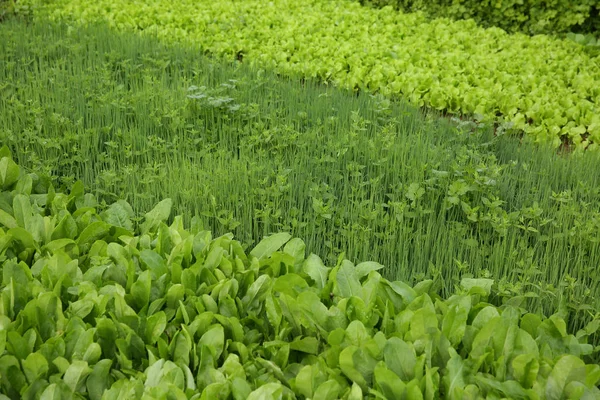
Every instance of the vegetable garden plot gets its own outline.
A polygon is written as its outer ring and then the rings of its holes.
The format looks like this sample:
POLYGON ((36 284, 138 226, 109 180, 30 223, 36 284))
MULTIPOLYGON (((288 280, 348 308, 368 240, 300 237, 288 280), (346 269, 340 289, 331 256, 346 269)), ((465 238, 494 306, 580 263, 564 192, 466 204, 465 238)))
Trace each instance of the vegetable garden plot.
POLYGON ((233 59, 242 57, 245 61, 289 75, 317 78, 333 82, 342 87, 403 97, 420 106, 424 105, 457 114, 478 115, 488 121, 499 120, 505 128, 526 134, 540 142, 550 143, 556 147, 567 141, 578 150, 597 149, 600 138, 600 57, 588 54, 583 47, 573 42, 540 35, 508 34, 499 28, 483 29, 473 21, 428 20, 423 14, 401 14, 388 7, 381 10, 364 8, 358 2, 347 0, 277 0, 266 3, 261 0, 228 1, 198 0, 173 1, 67 0, 42 1, 22 0, 35 15, 82 25, 102 21, 121 31, 140 31, 171 42, 193 41, 213 55, 233 59))
POLYGON ((167 196, 173 199, 173 208, 188 224, 195 214, 216 236, 232 232, 247 249, 274 232, 287 231, 304 240, 309 251, 320 255, 326 264, 334 265, 341 252, 354 261, 376 260, 387 267, 380 272, 385 278, 413 283, 432 277, 441 293, 451 295, 464 277, 489 277, 499 282, 498 295, 515 305, 551 316, 559 307, 568 310, 568 328, 575 332, 594 319, 599 308, 599 280, 594 267, 600 263, 600 211, 596 206, 600 193, 600 175, 581 172, 600 169, 599 156, 591 152, 575 157, 566 157, 502 136, 494 138, 490 131, 468 123, 460 128, 434 115, 425 116, 412 107, 363 93, 357 96, 305 80, 304 85, 243 64, 227 65, 199 56, 197 48, 168 45, 131 33, 117 34, 102 26, 75 29, 62 24, 7 22, 0 26, 0 71, 3 87, 0 96, 0 143, 9 145, 19 164, 41 175, 55 175, 55 187, 68 189, 79 179, 104 205, 125 199, 138 214, 167 196))
POLYGON ((186 229, 178 216, 171 225, 165 224, 171 210, 171 200, 162 200, 136 224, 128 204, 120 200, 102 211, 95 206, 95 198, 76 183, 68 193, 55 192, 49 180, 21 170, 5 147, 0 150, 0 245, 2 256, 0 294, 0 399, 56 398, 112 399, 125 397, 147 399, 368 399, 497 398, 526 399, 599 398, 600 367, 581 358, 593 351, 586 338, 599 327, 594 323, 575 336, 567 333, 564 320, 558 314, 547 318, 510 306, 495 307, 486 302, 493 290, 493 280, 464 278, 455 295, 443 300, 432 291, 432 281, 423 281, 412 287, 398 281, 387 281, 378 272, 383 266, 372 261, 355 265, 341 257, 335 266, 328 268, 316 254, 306 255, 304 242, 284 232, 269 236, 247 253, 231 234, 214 238, 195 221, 186 229))

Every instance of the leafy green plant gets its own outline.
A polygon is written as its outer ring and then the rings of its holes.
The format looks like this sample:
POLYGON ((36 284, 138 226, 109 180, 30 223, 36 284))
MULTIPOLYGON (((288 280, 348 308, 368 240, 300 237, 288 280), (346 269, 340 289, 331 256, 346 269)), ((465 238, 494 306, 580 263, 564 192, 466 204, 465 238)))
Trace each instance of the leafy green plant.
POLYGON ((490 279, 463 279, 455 294, 445 300, 436 294, 433 281, 423 281, 412 287, 402 282, 385 280, 379 273, 383 266, 374 262, 352 263, 342 257, 330 268, 315 254, 306 255, 304 241, 283 232, 266 237, 248 253, 231 234, 214 237, 194 220, 187 230, 180 216, 167 225, 173 202, 163 199, 136 224, 123 200, 102 211, 78 181, 67 194, 54 189, 50 181, 18 167, 5 146, 0 151, 0 176, 2 180, 0 227, 1 264, 0 305, 0 396, 8 399, 57 397, 62 398, 111 399, 126 396, 149 399, 282 399, 443 398, 454 399, 493 397, 561 399, 599 397, 600 366, 584 360, 596 350, 586 340, 600 326, 596 320, 575 336, 567 332, 565 322, 558 314, 546 318, 509 305, 496 308, 488 302, 496 287, 490 279))
POLYGON ((266 4, 258 0, 229 2, 213 1, 145 2, 58 0, 50 1, 22 0, 38 17, 66 21, 78 26, 103 22, 120 31, 137 31, 171 42, 195 43, 214 56, 244 61, 288 76, 319 79, 347 89, 404 98, 419 106, 426 106, 456 115, 483 116, 487 122, 510 123, 514 132, 524 133, 537 141, 558 147, 568 142, 577 151, 597 149, 600 138, 599 84, 600 76, 596 57, 574 42, 543 35, 508 34, 499 28, 484 29, 471 20, 453 21, 447 18, 431 20, 421 13, 404 14, 385 9, 369 9, 351 0, 313 1, 279 0, 266 4))
POLYGON ((593 32, 599 28, 596 24, 597 14, 600 4, 595 0, 585 0, 574 3, 566 0, 549 2, 540 0, 514 0, 497 2, 489 1, 478 1, 462 0, 449 2, 445 0, 361 0, 360 4, 378 7, 390 6, 408 12, 422 11, 434 17, 449 17, 455 19, 465 19, 472 18, 480 24, 487 27, 492 26, 501 28, 511 32, 519 31, 529 34, 552 34, 591 30, 593 32))
MULTIPOLYGON (((61 25, 8 21, 0 27, 0 79, 5 85, 0 95, 0 143, 10 146, 17 164, 41 176, 55 176, 53 186, 67 190, 79 179, 97 199, 99 208, 111 210, 105 221, 130 230, 144 212, 168 196, 174 210, 189 225, 193 216, 217 236, 233 231, 245 250, 253 248, 263 237, 282 230, 304 239, 307 251, 320 255, 328 265, 334 265, 342 252, 351 260, 376 260, 387 267, 379 271, 385 278, 414 284, 424 279, 435 279, 441 294, 449 297, 463 278, 488 277, 498 282, 497 305, 504 301, 549 316, 564 306, 569 329, 576 332, 594 318, 600 308, 598 278, 594 268, 600 261, 599 174, 581 172, 600 169, 598 154, 591 152, 569 157, 506 135, 495 136, 484 124, 445 120, 380 95, 352 94, 307 80, 302 83, 239 63, 225 64, 200 56, 198 47, 169 45, 128 33, 118 35, 103 26, 75 29, 61 25)), ((74 222, 66 217, 60 228, 72 237, 74 222)))

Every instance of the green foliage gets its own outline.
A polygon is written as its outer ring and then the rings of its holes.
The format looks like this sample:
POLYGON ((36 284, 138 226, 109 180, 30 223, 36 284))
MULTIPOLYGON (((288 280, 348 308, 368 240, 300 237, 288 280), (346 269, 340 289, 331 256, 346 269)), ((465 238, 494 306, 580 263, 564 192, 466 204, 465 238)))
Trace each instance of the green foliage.
MULTIPOLYGON (((85 0, 25 0, 39 17, 66 21, 77 25, 104 22, 121 31, 141 31, 145 34, 172 42, 194 43, 215 56, 242 60, 290 76, 318 78, 344 88, 405 98, 414 104, 458 115, 480 116, 483 120, 496 122, 516 132, 525 133, 539 142, 550 143, 556 147, 568 142, 579 151, 598 148, 600 140, 600 71, 597 57, 573 41, 542 35, 509 34, 498 28, 484 29, 471 20, 453 21, 445 17, 431 21, 421 13, 402 14, 386 9, 371 9, 349 0, 322 1, 278 0, 266 3, 261 0, 226 1, 202 0, 135 2, 116 0, 89 1, 85 0)), ((202 103, 219 109, 228 108, 230 99, 212 94, 201 94, 202 103)))
MULTIPOLYGON (((142 233, 176 222, 167 218, 171 209, 184 217, 177 222, 222 235, 232 231, 247 251, 273 232, 287 232, 305 241, 289 240, 284 246, 283 262, 307 250, 320 255, 322 259, 308 257, 307 273, 318 288, 326 288, 327 265, 335 264, 341 253, 354 260, 376 260, 386 268, 378 270, 386 278, 414 283, 430 277, 443 294, 450 295, 465 278, 487 277, 496 279, 499 299, 549 316, 562 306, 569 312, 569 328, 576 332, 600 310, 600 285, 594 269, 600 262, 599 174, 581 172, 600 170, 600 160, 594 152, 567 157, 503 136, 493 137, 490 131, 473 123, 444 121, 433 115, 425 116, 407 105, 364 94, 354 96, 333 88, 285 80, 249 66, 220 64, 200 56, 196 47, 165 46, 147 38, 109 33, 104 26, 76 31, 68 27, 34 23, 25 26, 8 21, 1 30, 0 80, 7 85, 0 98, 0 143, 9 145, 18 164, 44 181, 51 175, 59 175, 52 182, 56 188, 69 188, 80 179, 75 191, 82 194, 84 186, 95 194, 78 199, 80 207, 100 207, 102 220, 83 226, 69 213, 61 216, 50 238, 70 238, 86 248, 113 226, 130 232, 147 212, 142 233), (194 85, 209 97, 235 99, 213 107, 186 89, 194 85)), ((13 201, 0 200, 0 221, 28 243, 44 236, 43 225, 20 199, 15 217, 13 201), (33 237, 17 228, 22 222, 30 226, 33 237)), ((145 267, 163 275, 168 265, 150 249, 139 254, 145 267)), ((12 183, 18 173, 9 159, 0 162, 0 178, 12 183)), ((148 276, 135 282, 136 304, 146 304, 148 276)), ((22 194, 35 190, 41 183, 25 180, 18 184, 22 194)), ((164 232, 156 245, 167 250, 175 245, 164 232)), ((222 259, 218 247, 210 255, 210 265, 217 267, 222 259)), ((195 281, 182 271, 180 284, 196 288, 195 281)), ((269 257, 269 247, 253 250, 256 258, 269 257)), ((122 283, 130 278, 115 269, 109 274, 122 283)), ((380 265, 359 263, 365 274, 380 265)), ((122 260, 122 256, 112 247, 111 254, 122 260)), ((281 234, 279 246, 290 238, 281 234)), ((357 285, 347 280, 350 291, 357 285)))
MULTIPOLYGON (((568 334, 563 319, 556 314, 547 319, 512 306, 494 307, 487 302, 494 289, 492 281, 469 279, 447 300, 433 292, 430 280, 411 287, 401 282, 389 282, 377 272, 382 266, 372 261, 355 265, 342 257, 334 267, 328 269, 314 253, 307 256, 300 241, 283 232, 266 237, 247 254, 231 234, 213 238, 211 231, 184 228, 178 216, 170 226, 164 222, 170 213, 170 201, 165 199, 136 223, 124 216, 115 226, 108 222, 109 215, 92 205, 93 198, 75 183, 68 194, 53 189, 51 183, 18 168, 18 179, 3 187, 0 197, 13 206, 0 225, 2 252, 0 295, 0 395, 7 399, 40 398, 116 399, 125 397, 149 399, 271 399, 482 398, 595 398, 599 396, 600 365, 586 363, 582 358, 595 352, 585 336, 568 334), (57 228, 66 215, 75 221, 74 233, 69 236, 57 228), (328 271, 323 281, 315 280, 315 271, 328 271)), ((12 158, 3 147, 1 162, 12 158)), ((119 207, 130 208, 122 200, 119 207)))
POLYGON ((474 0, 460 0, 456 1, 442 0, 360 0, 360 4, 378 7, 390 6, 408 12, 422 11, 434 17, 448 17, 454 19, 465 19, 472 18, 480 25, 499 27, 510 32, 524 32, 528 34, 548 34, 565 33, 573 31, 594 32, 600 27, 597 23, 597 14, 600 7, 600 3, 596 0, 580 0, 575 2, 568 0, 549 1, 545 0, 508 0, 498 1, 486 0, 482 1, 474 0))

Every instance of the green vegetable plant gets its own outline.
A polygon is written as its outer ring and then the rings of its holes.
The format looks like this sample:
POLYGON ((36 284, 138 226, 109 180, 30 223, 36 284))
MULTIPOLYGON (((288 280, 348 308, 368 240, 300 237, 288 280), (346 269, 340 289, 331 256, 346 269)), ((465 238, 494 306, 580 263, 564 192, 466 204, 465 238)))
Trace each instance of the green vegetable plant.
POLYGON ((510 32, 523 32, 529 34, 546 34, 569 33, 573 31, 590 33, 598 30, 597 15, 600 4, 597 0, 586 0, 575 2, 566 0, 549 2, 541 0, 534 0, 484 1, 459 0, 451 2, 443 0, 360 0, 361 4, 379 7, 392 6, 397 9, 407 12, 422 11, 433 17, 449 17, 455 19, 465 19, 472 18, 480 24, 487 27, 492 26, 499 27, 510 32))
POLYGON ((186 229, 180 216, 167 226, 172 201, 163 200, 136 222, 126 202, 119 201, 102 210, 77 181, 68 192, 56 191, 48 179, 26 172, 13 161, 6 147, 0 149, 0 257, 0 399, 55 398, 109 399, 127 397, 147 399, 418 399, 513 398, 532 399, 595 398, 599 397, 600 366, 584 360, 596 350, 586 340, 598 327, 597 321, 575 336, 566 331, 565 321, 557 314, 547 318, 510 305, 495 307, 489 301, 496 289, 490 279, 463 279, 455 294, 445 299, 436 295, 434 282, 426 279, 412 287, 400 281, 389 281, 380 275, 383 266, 373 261, 354 264, 341 256, 332 268, 314 254, 306 255, 304 242, 284 232, 269 235, 247 253, 231 234, 214 237, 194 220, 186 229))
MULTIPOLYGON (((357 95, 307 79, 301 82, 241 62, 226 63, 202 56, 199 46, 166 44, 131 32, 117 33, 102 25, 75 28, 65 24, 8 20, 0 26, 0 144, 10 147, 16 164, 38 174, 51 177, 54 188, 67 192, 79 179, 87 191, 94 194, 100 208, 110 209, 106 222, 131 230, 140 217, 128 222, 123 216, 141 216, 164 198, 171 198, 173 214, 181 215, 187 227, 193 217, 216 236, 232 232, 247 252, 265 236, 282 230, 304 240, 307 251, 320 255, 326 265, 335 265, 340 254, 357 261, 376 260, 387 267, 379 272, 388 280, 402 280, 411 285, 425 279, 435 279, 442 296, 451 296, 463 278, 484 277, 497 281, 499 298, 548 316, 564 305, 569 331, 577 332, 594 319, 600 307, 600 278, 594 270, 600 263, 600 175, 588 172, 600 169, 598 152, 566 156, 543 146, 535 145, 471 121, 445 119, 383 96, 362 92, 357 95)), ((73 221, 66 217, 59 228, 72 237, 73 221)))
POLYGON ((321 79, 347 89, 404 98, 419 106, 426 106, 457 115, 480 116, 488 122, 509 123, 515 132, 523 132, 537 141, 558 147, 567 142, 578 151, 597 149, 600 138, 600 73, 597 57, 573 41, 542 35, 509 34, 498 28, 483 29, 472 20, 453 21, 447 18, 430 20, 422 13, 398 13, 389 8, 371 9, 349 0, 322 1, 276 0, 266 4, 261 0, 225 1, 145 1, 19 0, 39 18, 65 21, 78 26, 103 22, 120 31, 138 31, 169 42, 195 43, 214 56, 245 61, 287 76, 321 79))

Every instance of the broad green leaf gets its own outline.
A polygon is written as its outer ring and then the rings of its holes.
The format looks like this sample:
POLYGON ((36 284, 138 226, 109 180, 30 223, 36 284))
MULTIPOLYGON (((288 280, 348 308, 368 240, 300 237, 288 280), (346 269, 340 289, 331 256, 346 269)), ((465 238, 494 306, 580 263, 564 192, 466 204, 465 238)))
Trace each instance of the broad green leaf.
MULTIPOLYGON (((292 256, 295 261, 295 265, 300 265, 305 259, 305 252, 306 246, 303 240, 298 238, 292 238, 284 247, 283 252, 292 256)), ((295 272, 300 273, 296 269, 295 272)))
POLYGON ((232 393, 234 400, 247 400, 252 392, 252 389, 249 383, 244 379, 237 377, 232 382, 232 393))
POLYGON ((214 325, 213 327, 203 334, 198 343, 200 345, 206 345, 210 350, 214 358, 217 359, 221 356, 225 345, 225 338, 224 329, 222 325, 214 325))
POLYGON ((365 327, 361 321, 352 321, 346 329, 345 336, 349 342, 357 346, 361 345, 369 339, 371 338, 371 335, 365 327))
POLYGON ((378 263, 369 261, 370 262, 362 262, 355 266, 355 275, 359 280, 366 276, 368 276, 370 272, 380 270, 384 268, 384 266, 378 263))
POLYGON ((191 336, 188 331, 184 328, 176 332, 171 341, 169 346, 169 350, 171 357, 172 361, 179 365, 189 365, 190 361, 190 356, 193 349, 193 345, 191 336))
POLYGON ((410 320, 410 326, 409 339, 415 341, 422 339, 427 335, 435 333, 439 331, 438 324, 438 320, 435 312, 430 303, 430 306, 424 306, 416 310, 410 320))
POLYGON ((11 215, 5 211, 1 209, 0 210, 0 224, 9 229, 14 228, 18 226, 17 220, 11 215))
POLYGON ((416 352, 413 346, 396 337, 391 337, 387 342, 384 349, 384 359, 387 367, 397 375, 403 381, 407 382, 413 379, 414 377, 415 366, 417 362, 416 352))
POLYGON ((522 354, 515 357, 512 362, 513 376, 520 382, 523 387, 527 389, 532 387, 536 380, 539 370, 540 366, 538 361, 535 355, 531 354, 522 354))
POLYGON ((587 364, 586 367, 586 385, 590 387, 595 386, 597 386, 599 381, 600 381, 600 365, 596 364, 587 364))
POLYGON ((456 348, 462 340, 465 333, 467 322, 471 308, 471 297, 467 296, 462 296, 459 300, 455 301, 449 308, 448 312, 444 316, 442 323, 442 332, 448 339, 452 345, 456 348))
POLYGON ((63 378, 66 384, 73 392, 78 391, 80 386, 84 384, 87 377, 92 371, 89 367, 87 362, 78 360, 74 360, 69 366, 66 371, 63 378))
POLYGON ((43 391, 40 397, 40 400, 61 400, 62 396, 61 395, 62 391, 56 383, 52 383, 43 391))
POLYGON ((464 362, 454 349, 450 349, 451 357, 446 366, 446 372, 444 375, 443 380, 446 394, 448 399, 460 399, 467 383, 466 382, 465 377, 467 373, 464 362))
POLYGON ((481 279, 463 278, 461 281, 461 287, 469 292, 473 292, 474 288, 479 293, 489 296, 494 282, 492 279, 481 279))
POLYGON ((7 341, 6 346, 9 353, 17 357, 18 359, 23 360, 27 358, 32 351, 32 349, 26 339, 17 332, 15 331, 8 331, 7 336, 7 341))
POLYGON ((108 359, 101 360, 94 366, 92 371, 86 381, 87 392, 91 400, 100 400, 105 390, 107 390, 111 385, 113 381, 110 371, 113 361, 108 359))
POLYGON ((311 279, 315 282, 318 289, 323 289, 327 282, 327 277, 330 269, 326 267, 320 257, 316 255, 311 253, 308 257, 304 262, 302 267, 304 272, 311 277, 311 279))
POLYGON ((271 382, 261 386, 252 392, 248 395, 247 400, 278 400, 281 398, 283 391, 283 386, 279 383, 275 383, 271 382))
MULTIPOLYGON (((225 399, 229 398, 231 391, 231 384, 226 381, 222 382, 215 382, 208 385, 203 391, 200 400, 225 399)), ((187 399, 184 395, 182 400, 187 399)))
POLYGON ((179 284, 173 284, 169 289, 165 297, 166 302, 169 309, 174 309, 178 307, 180 301, 184 299, 185 293, 185 289, 183 285, 179 284))
POLYGON ((298 275, 294 273, 289 273, 284 275, 277 277, 274 281, 272 288, 273 292, 288 293, 286 294, 296 297, 298 293, 303 291, 308 288, 308 284, 303 278, 298 275))
POLYGON ((586 374, 585 363, 580 358, 570 355, 563 355, 556 363, 547 381, 545 391, 546 398, 549 400, 556 400, 565 398, 565 391, 568 384, 575 381, 585 383, 586 379, 586 374))
POLYGON ((314 368, 318 368, 316 366, 306 365, 301 369, 296 376, 295 381, 295 391, 307 398, 312 398, 314 390, 314 368))
POLYGON ((172 200, 168 198, 159 202, 152 210, 145 214, 145 219, 140 229, 142 234, 148 233, 149 231, 153 230, 158 227, 160 223, 166 221, 169 217, 171 213, 172 205, 172 200))
MULTIPOLYGON (((114 226, 123 228, 129 231, 133 231, 134 227, 132 222, 130 218, 131 216, 130 211, 127 207, 128 204, 123 201, 118 202, 114 203, 105 211, 105 221, 109 224, 114 226)), ((129 209, 131 208, 129 205, 129 209)))
POLYGON ((87 362, 90 365, 94 365, 100 358, 102 354, 102 350, 99 344, 97 343, 92 343, 85 351, 82 357, 82 360, 87 362))
POLYGON ((440 381, 440 375, 437 367, 431 368, 427 366, 425 368, 425 389, 424 393, 425 395, 425 399, 430 400, 436 399, 438 396, 440 381))
POLYGON ((293 340, 290 344, 290 349, 298 351, 309 354, 318 355, 318 351, 320 346, 320 343, 318 339, 314 337, 305 337, 305 338, 293 340))
POLYGON ((479 311, 473 321, 471 325, 479 330, 483 328, 490 320, 499 316, 499 314, 496 308, 492 306, 487 306, 479 311))
POLYGON ((152 271, 155 279, 167 273, 167 269, 165 261, 159 254, 152 250, 145 249, 140 252, 140 257, 142 261, 146 266, 146 267, 152 271))
POLYGON ((7 233, 15 240, 20 242, 25 249, 31 249, 36 248, 35 240, 31 233, 25 229, 20 227, 9 229, 7 233))
POLYGON ((353 296, 348 298, 345 304, 346 314, 348 320, 355 321, 359 321, 368 326, 369 325, 369 321, 372 316, 367 307, 362 299, 358 297, 353 296))
POLYGON ((19 194, 14 197, 13 202, 13 212, 15 219, 20 227, 29 230, 31 229, 30 221, 33 216, 33 211, 29 197, 21 194, 19 194))
POLYGON ((60 220, 51 234, 51 240, 57 240, 66 238, 69 239, 74 239, 77 237, 78 229, 77 223, 71 214, 65 213, 63 217, 60 220))
POLYGON ((500 393, 510 399, 521 400, 525 400, 530 398, 527 393, 520 384, 513 380, 507 380, 503 382, 484 376, 480 373, 475 376, 475 379, 480 387, 487 389, 489 391, 500 393))
POLYGON ((157 387, 167 385, 172 385, 182 390, 185 386, 185 376, 182 370, 172 361, 160 359, 146 369, 146 379, 143 385, 147 388, 157 387))
POLYGON ((327 381, 319 385, 319 386, 314 393, 313 400, 336 400, 339 398, 342 388, 338 382, 333 379, 327 381))
POLYGON ((362 287, 358 279, 355 274, 355 267, 350 261, 344 260, 341 265, 336 276, 336 281, 338 290, 341 297, 348 298, 352 296, 362 297, 362 287))
POLYGON ((364 399, 363 395, 363 391, 360 385, 355 382, 354 382, 348 395, 346 399, 349 400, 362 400, 364 399))
POLYGON ((339 360, 339 365, 342 371, 350 380, 359 385, 362 389, 367 390, 371 383, 375 366, 378 362, 361 348, 352 345, 347 347, 340 353, 339 360))
POLYGON ((251 256, 255 257, 260 260, 268 258, 276 251, 280 248, 291 239, 291 235, 285 232, 281 232, 270 236, 263 239, 250 253, 251 256))
POLYGON ((49 368, 48 363, 46 359, 42 354, 38 353, 30 353, 27 357, 22 363, 23 370, 29 382, 32 383, 39 378, 44 378, 49 368))
POLYGON ((81 233, 77 240, 77 245, 81 246, 92 243, 103 238, 109 234, 110 226, 106 223, 102 221, 96 221, 87 226, 81 233))
POLYGON ((400 399, 405 398, 406 386, 403 381, 398 375, 380 363, 374 371, 375 386, 389 399, 400 399))
POLYGON ((241 300, 246 310, 250 310, 257 309, 260 303, 265 299, 267 294, 271 288, 272 283, 271 278, 267 275, 260 275, 249 288, 246 294, 241 300))
POLYGON ((395 282, 383 281, 383 286, 386 291, 393 302, 395 307, 399 310, 404 306, 413 302, 418 295, 415 290, 405 283, 404 282, 396 281, 395 282), (398 297, 399 299, 395 298, 398 297))
POLYGON ((147 318, 145 332, 146 342, 149 344, 154 345, 157 341, 164 331, 167 325, 167 321, 165 313, 162 310, 152 315, 147 318))
POLYGON ((282 315, 281 308, 273 295, 268 295, 265 302, 267 317, 270 324, 274 327, 277 332, 282 320, 282 315))
POLYGON ((141 273, 138 277, 137 281, 131 286, 131 294, 134 305, 139 310, 148 305, 150 299, 151 287, 151 271, 147 270, 141 273))
POLYGON ((9 157, 4 156, 0 160, 0 184, 3 190, 9 189, 13 184, 17 182, 20 173, 19 166, 9 157))
POLYGON ((143 381, 139 380, 133 380, 122 378, 116 382, 111 386, 109 390, 105 391, 102 397, 102 400, 122 399, 126 399, 130 398, 133 399, 142 398, 142 394, 144 391, 144 386, 143 381))

